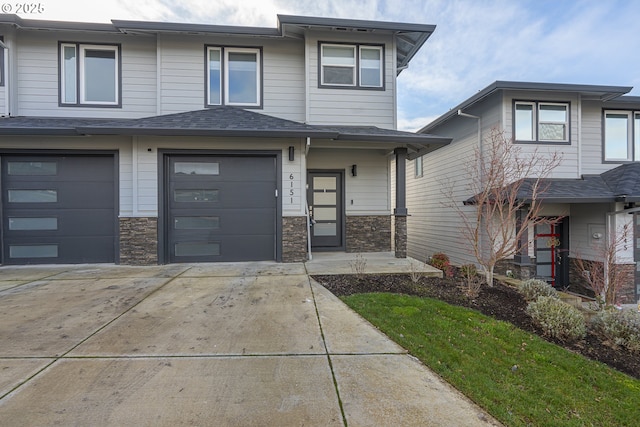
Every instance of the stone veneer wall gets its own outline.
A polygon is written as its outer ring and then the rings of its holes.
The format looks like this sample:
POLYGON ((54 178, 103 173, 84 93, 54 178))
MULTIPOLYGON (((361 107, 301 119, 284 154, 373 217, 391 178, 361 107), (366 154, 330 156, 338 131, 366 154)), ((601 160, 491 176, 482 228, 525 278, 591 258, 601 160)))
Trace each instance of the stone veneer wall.
MULTIPOLYGON (((625 264, 620 266, 626 270, 631 280, 623 286, 619 293, 620 304, 636 304, 635 285, 634 280, 635 264, 625 264)), ((582 273, 578 268, 574 258, 570 258, 570 280, 572 284, 577 284, 585 288, 590 289, 582 273)))
POLYGON ((394 225, 394 238, 395 258, 407 258, 407 216, 395 216, 394 225))
POLYGON ((307 221, 306 217, 282 217, 282 262, 302 262, 308 260, 307 247, 307 221))
POLYGON ((157 218, 153 217, 122 217, 119 222, 120 226, 120 263, 130 265, 155 265, 159 262, 157 253, 158 247, 158 235, 157 218))
POLYGON ((526 280, 535 277, 536 271, 536 264, 521 264, 515 263, 514 259, 505 259, 507 260, 502 260, 497 263, 494 269, 494 273, 501 275, 507 275, 507 270, 511 270, 513 277, 522 280, 526 280))
POLYGON ((382 215, 380 216, 346 216, 346 252, 382 252, 391 250, 391 216, 382 215))

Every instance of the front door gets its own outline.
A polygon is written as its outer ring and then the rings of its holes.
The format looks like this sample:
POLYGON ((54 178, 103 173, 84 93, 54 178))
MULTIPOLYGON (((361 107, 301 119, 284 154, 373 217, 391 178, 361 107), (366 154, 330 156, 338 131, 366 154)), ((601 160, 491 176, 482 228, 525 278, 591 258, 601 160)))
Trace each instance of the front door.
POLYGON ((344 216, 343 189, 343 171, 308 171, 308 189, 307 198, 309 205, 309 210, 312 221, 311 236, 311 242, 312 248, 322 250, 336 250, 344 248, 343 220, 344 216))
POLYGON ((564 218, 556 224, 541 224, 536 226, 535 235, 536 277, 546 281, 556 288, 562 288, 568 285, 568 225, 567 218, 564 218))

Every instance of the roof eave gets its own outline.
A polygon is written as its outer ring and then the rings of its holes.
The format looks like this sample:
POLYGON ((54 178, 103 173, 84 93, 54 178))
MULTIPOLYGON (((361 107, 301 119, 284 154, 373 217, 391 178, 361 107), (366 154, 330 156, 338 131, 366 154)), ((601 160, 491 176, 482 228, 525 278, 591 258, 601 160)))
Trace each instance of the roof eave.
POLYGON ((153 128, 117 127, 78 127, 77 131, 82 134, 87 135, 114 135, 137 136, 186 136, 231 137, 252 137, 275 138, 297 138, 301 137, 320 138, 327 138, 331 139, 337 137, 337 133, 333 132, 296 130, 275 130, 253 129, 217 129, 195 128, 190 129, 170 128, 153 128))
POLYGON ((557 91, 587 93, 599 93, 601 101, 609 101, 617 98, 631 91, 634 88, 630 86, 612 86, 547 83, 508 81, 496 81, 494 82, 467 99, 419 130, 418 133, 422 133, 431 132, 440 125, 453 117, 458 115, 458 111, 466 109, 479 102, 497 91, 504 90, 543 91, 557 91))

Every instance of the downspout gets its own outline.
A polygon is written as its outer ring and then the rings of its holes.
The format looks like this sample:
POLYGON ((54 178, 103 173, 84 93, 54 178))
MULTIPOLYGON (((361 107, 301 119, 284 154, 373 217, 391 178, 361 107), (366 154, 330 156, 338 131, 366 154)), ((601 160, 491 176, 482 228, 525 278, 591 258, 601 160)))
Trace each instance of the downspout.
MULTIPOLYGON (((477 121, 478 128, 477 133, 477 139, 478 161, 478 169, 477 173, 480 180, 482 184, 484 184, 485 178, 483 172, 482 164, 483 160, 483 152, 481 132, 482 132, 482 123, 481 118, 482 117, 463 112, 461 109, 458 109, 457 114, 458 116, 465 117, 478 120, 477 121)), ((481 231, 478 236, 478 243, 481 249, 483 247, 483 234, 481 231)))
POLYGON ((580 93, 578 94, 577 109, 577 158, 577 177, 575 178, 580 178, 582 175, 582 130, 581 132, 582 126, 582 97, 580 93))

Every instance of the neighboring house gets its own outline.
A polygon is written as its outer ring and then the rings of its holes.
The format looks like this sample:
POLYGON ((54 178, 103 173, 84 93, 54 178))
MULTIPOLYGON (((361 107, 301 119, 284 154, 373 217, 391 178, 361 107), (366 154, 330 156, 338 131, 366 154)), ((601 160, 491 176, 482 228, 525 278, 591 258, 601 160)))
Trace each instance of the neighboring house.
MULTIPOLYGON (((615 261, 637 272, 640 264, 640 237, 640 216, 636 205, 640 200, 640 97, 624 96, 632 87, 496 81, 423 128, 420 132, 452 137, 452 143, 425 156, 416 158, 407 169, 407 205, 411 215, 408 219, 408 254, 418 259, 424 259, 436 252, 445 252, 458 264, 473 262, 469 249, 470 243, 462 237, 459 216, 443 203, 444 189, 453 187, 455 202, 461 204, 470 197, 465 167, 482 146, 493 128, 501 131, 526 154, 536 150, 541 157, 554 152, 562 153, 562 161, 546 182, 548 187, 543 195, 543 216, 564 217, 558 224, 528 231, 529 237, 514 258, 500 264, 498 271, 511 270, 517 277, 540 277, 562 289, 571 281, 580 282, 583 272, 575 270, 573 259, 601 260, 600 252, 611 233, 618 233, 624 224, 631 223, 636 228, 615 261)), ((623 290, 627 302, 636 302, 640 293, 640 273, 636 273, 635 286, 632 282, 623 290)), ((475 206, 466 206, 468 214, 475 212, 475 206)), ((526 200, 527 194, 523 191, 520 199, 526 200)))
POLYGON ((263 28, 129 21, 101 24, 31 20, 0 14, 2 57, 0 84, 1 253, 1 264, 62 263, 108 263, 141 264, 211 261, 273 260, 287 262, 306 260, 312 251, 391 251, 394 223, 397 256, 405 257, 406 221, 404 160, 408 153, 427 152, 451 140, 396 130, 396 78, 436 28, 426 25, 278 15, 278 28, 263 28), (397 162, 399 179, 391 178, 392 162, 397 162))

